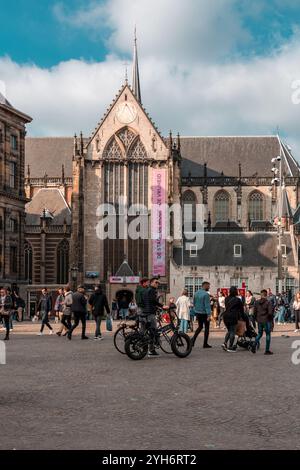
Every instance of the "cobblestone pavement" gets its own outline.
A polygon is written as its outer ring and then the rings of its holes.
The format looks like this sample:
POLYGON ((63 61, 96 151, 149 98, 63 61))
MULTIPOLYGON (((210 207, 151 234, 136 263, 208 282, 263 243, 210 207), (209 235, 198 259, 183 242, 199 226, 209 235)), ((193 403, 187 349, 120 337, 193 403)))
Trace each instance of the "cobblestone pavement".
MULTIPOLYGON (((104 341, 83 341, 76 335, 70 343, 66 338, 54 336, 37 337, 38 325, 25 323, 17 326, 7 346, 7 365, 0 365, 0 394, 1 398, 0 419, 0 449, 169 449, 173 450, 198 449, 300 449, 300 396, 299 389, 300 367, 291 363, 292 343, 296 338, 292 325, 277 327, 272 342, 273 356, 263 356, 263 347, 255 356, 247 351, 230 354, 222 351, 220 347, 224 332, 213 331, 210 341, 214 349, 202 350, 202 337, 199 338, 190 357, 185 360, 161 353, 160 358, 134 362, 121 355, 114 349, 111 333, 104 333, 104 341)), ((88 330, 93 332, 93 322, 88 330)))

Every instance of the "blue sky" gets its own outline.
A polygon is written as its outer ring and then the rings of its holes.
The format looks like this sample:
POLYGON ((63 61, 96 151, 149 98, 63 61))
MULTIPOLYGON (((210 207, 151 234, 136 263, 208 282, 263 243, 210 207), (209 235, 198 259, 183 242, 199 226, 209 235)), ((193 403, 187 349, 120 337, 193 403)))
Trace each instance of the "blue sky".
POLYGON ((299 0, 57 0, 0 0, 0 89, 15 106, 33 117, 33 121, 28 128, 28 134, 35 136, 68 136, 81 131, 89 135, 99 121, 124 81, 125 70, 124 61, 131 63, 134 25, 137 24, 141 82, 143 103, 161 131, 166 135, 170 129, 183 135, 271 135, 279 126, 281 135, 285 137, 300 160, 300 142, 299 131, 300 105, 292 101, 293 90, 300 87, 300 15, 299 0))
MULTIPOLYGON (((56 12, 57 6, 67 14, 71 15, 74 10, 79 10, 89 3, 85 0, 61 0, 57 2, 50 0, 0 0, 1 10, 0 49, 0 56, 8 55, 17 63, 31 62, 43 67, 50 67, 62 61, 75 58, 88 60, 101 61, 111 50, 106 41, 113 28, 99 23, 99 30, 81 27, 76 27, 70 24, 63 24, 58 18, 56 12)), ((240 54, 244 56, 251 55, 267 55, 291 38, 296 28, 300 26, 300 9, 298 0, 286 1, 271 0, 265 1, 242 0, 237 2, 236 9, 241 16, 244 31, 251 36, 235 46, 231 51, 230 58, 240 54)), ((228 60, 229 55, 225 54, 223 59, 228 60)), ((98 4, 108 3, 100 0, 98 4)))

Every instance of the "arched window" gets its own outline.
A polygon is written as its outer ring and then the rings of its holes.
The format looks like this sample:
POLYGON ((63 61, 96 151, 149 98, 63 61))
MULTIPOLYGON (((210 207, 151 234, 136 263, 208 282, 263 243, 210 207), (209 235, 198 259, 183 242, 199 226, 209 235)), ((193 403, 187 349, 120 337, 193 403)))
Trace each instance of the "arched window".
POLYGON ((252 192, 249 198, 249 220, 252 221, 263 221, 264 219, 264 198, 263 194, 257 191, 253 191, 255 192, 252 192))
POLYGON ((57 248, 57 284, 65 284, 68 282, 69 274, 69 244, 67 240, 62 240, 64 241, 60 242, 57 248))
POLYGON ((230 218, 230 195, 225 191, 219 191, 215 196, 214 200, 215 206, 215 221, 218 222, 227 222, 230 218))
POLYGON ((124 128, 120 130, 117 135, 118 137, 122 142, 125 148, 125 149, 129 148, 133 141, 136 137, 136 133, 135 135, 131 130, 127 128, 124 128))
POLYGON ((141 139, 137 139, 129 150, 129 154, 128 157, 132 159, 143 159, 147 158, 147 154, 144 146, 140 140, 141 139))
POLYGON ((31 244, 29 242, 25 242, 24 247, 24 251, 25 271, 25 278, 28 283, 31 284, 33 280, 33 252, 31 244))
POLYGON ((121 149, 116 140, 114 136, 109 142, 104 151, 103 156, 104 158, 109 159, 121 159, 122 157, 122 153, 121 149))
POLYGON ((190 190, 188 190, 183 193, 182 197, 183 213, 183 224, 185 219, 185 213, 187 218, 191 211, 192 213, 192 222, 196 222, 196 197, 194 192, 190 190))

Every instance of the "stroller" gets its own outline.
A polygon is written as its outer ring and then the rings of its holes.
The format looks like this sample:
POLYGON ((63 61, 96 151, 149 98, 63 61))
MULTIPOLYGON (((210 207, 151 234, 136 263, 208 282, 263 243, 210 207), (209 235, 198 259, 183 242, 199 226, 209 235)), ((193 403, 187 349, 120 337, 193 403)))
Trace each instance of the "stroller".
POLYGON ((238 346, 252 352, 256 351, 256 346, 255 339, 257 335, 257 334, 254 328, 250 322, 248 323, 247 329, 243 336, 239 337, 237 341, 237 346, 238 346))

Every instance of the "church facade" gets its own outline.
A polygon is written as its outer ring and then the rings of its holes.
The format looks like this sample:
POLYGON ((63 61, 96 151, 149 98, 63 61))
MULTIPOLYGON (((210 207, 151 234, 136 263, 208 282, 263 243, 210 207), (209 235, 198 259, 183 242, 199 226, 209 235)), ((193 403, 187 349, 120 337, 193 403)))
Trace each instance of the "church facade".
MULTIPOLYGON (((137 283, 142 276, 160 275, 163 293, 178 296, 186 286, 191 296, 204 279, 211 282, 212 291, 235 284, 239 287, 246 286, 258 292, 262 285, 275 291, 282 279, 285 289, 294 291, 299 288, 298 233, 300 190, 300 168, 289 147, 277 136, 239 137, 198 137, 162 136, 142 105, 136 46, 132 87, 126 81, 90 137, 26 139, 26 195, 32 200, 27 206, 26 251, 31 253, 31 271, 26 273, 29 280, 28 293, 40 289, 42 284, 54 289, 68 279, 89 289, 100 282, 105 287, 110 299, 125 294, 129 297, 134 293, 137 283), (163 230, 166 219, 153 211, 156 204, 170 206, 174 204, 190 206, 193 226, 197 225, 196 205, 202 205, 204 212, 204 248, 174 238, 174 221, 171 217, 170 232, 166 238, 152 238, 151 233, 163 230), (123 235, 124 207, 136 207, 142 207, 142 216, 148 227, 148 237, 135 239, 123 235), (99 237, 99 227, 105 217, 111 215, 110 210, 114 211, 116 223, 115 237, 99 237), (281 158, 281 168, 284 185, 279 188, 273 181, 271 159, 281 158), (282 267, 278 271, 278 227, 274 226, 280 200, 283 223, 280 228, 281 247, 280 252, 282 267)), ((135 221, 134 212, 126 214, 128 223, 135 221)))

